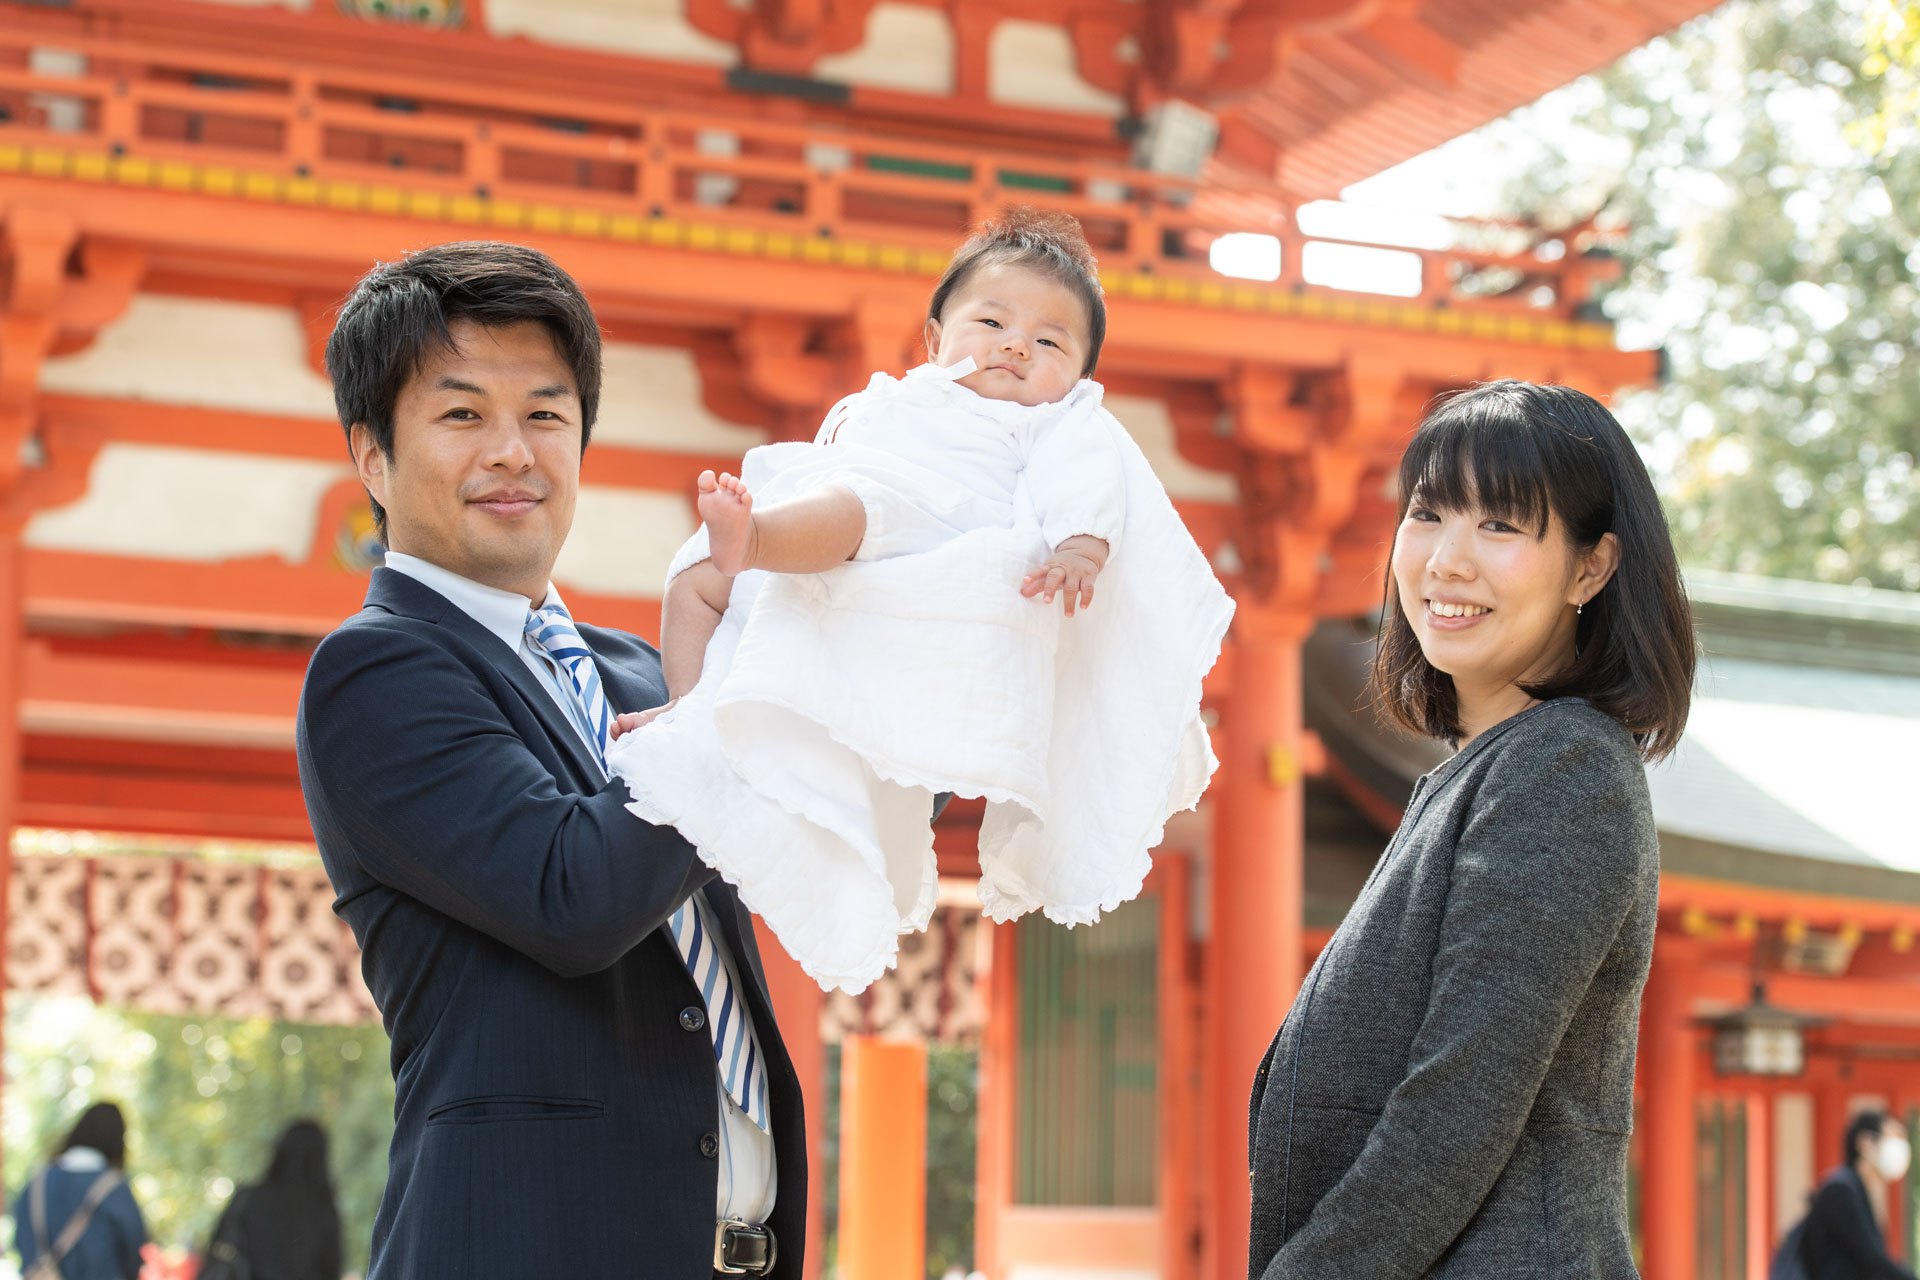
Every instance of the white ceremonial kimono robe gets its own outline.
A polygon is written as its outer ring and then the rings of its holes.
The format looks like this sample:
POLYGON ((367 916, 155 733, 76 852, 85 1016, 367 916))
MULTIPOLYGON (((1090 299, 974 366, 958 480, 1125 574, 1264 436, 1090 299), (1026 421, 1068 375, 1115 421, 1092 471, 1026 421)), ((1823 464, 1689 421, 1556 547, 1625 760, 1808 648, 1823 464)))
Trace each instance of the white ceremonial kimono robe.
MULTIPOLYGON (((1167 817, 1196 804, 1217 764, 1200 718, 1201 681, 1216 660, 1234 608, 1137 446, 1101 403, 1102 387, 1084 379, 1061 402, 1032 407, 984 398, 954 381, 972 368, 970 360, 948 370, 925 365, 898 380, 883 374, 831 411, 815 442, 766 445, 746 454, 742 477, 761 506, 834 482, 850 488, 866 507, 866 536, 854 560, 818 575, 740 574, 695 688, 664 716, 615 743, 608 764, 630 787, 634 814, 679 828, 821 986, 859 992, 894 963, 898 933, 925 928, 938 894, 929 816, 935 791, 987 799, 980 836, 981 900, 989 917, 1004 921, 1036 909, 1062 924, 1088 923, 1139 892, 1167 817), (1112 550, 1089 608, 1074 617, 1019 593, 1022 580, 1065 538, 1079 533, 1105 538, 1112 550)), ((668 579, 708 555, 704 527, 677 555, 668 579)))

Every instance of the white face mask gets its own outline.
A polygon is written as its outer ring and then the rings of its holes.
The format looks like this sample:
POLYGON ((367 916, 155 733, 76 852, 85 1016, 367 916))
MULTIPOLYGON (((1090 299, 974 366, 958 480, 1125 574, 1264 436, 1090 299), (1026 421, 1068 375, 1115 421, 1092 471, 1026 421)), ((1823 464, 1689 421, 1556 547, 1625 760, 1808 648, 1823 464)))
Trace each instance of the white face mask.
POLYGON ((1903 1136, 1883 1136, 1878 1145, 1874 1161, 1877 1171, 1889 1182, 1900 1180, 1908 1171, 1911 1160, 1911 1145, 1903 1136))

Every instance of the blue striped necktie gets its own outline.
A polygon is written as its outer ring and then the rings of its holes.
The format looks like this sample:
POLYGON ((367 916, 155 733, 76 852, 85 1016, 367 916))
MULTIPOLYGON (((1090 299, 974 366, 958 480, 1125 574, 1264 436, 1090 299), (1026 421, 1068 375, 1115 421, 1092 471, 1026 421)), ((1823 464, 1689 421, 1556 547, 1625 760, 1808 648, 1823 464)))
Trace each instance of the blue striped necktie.
MULTIPOLYGON (((668 920, 669 931, 705 1001, 709 1031, 721 1077, 728 1094, 754 1124, 767 1131, 767 1085, 764 1064, 729 975, 701 912, 691 897, 668 920)), ((574 696, 581 729, 605 772, 613 718, 591 653, 563 605, 555 604, 530 611, 525 630, 531 644, 550 659, 566 677, 574 696)))

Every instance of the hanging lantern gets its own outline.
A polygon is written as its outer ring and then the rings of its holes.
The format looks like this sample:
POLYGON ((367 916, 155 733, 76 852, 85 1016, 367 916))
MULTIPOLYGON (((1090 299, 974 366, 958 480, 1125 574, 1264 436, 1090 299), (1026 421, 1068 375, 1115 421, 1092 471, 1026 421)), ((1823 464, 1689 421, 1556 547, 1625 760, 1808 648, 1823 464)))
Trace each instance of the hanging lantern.
POLYGON ((1765 1003, 1763 985, 1754 983, 1752 1004, 1703 1023, 1713 1031, 1713 1057, 1716 1073, 1723 1075, 1799 1076, 1804 1070, 1804 1029, 1826 1021, 1788 1012, 1765 1003))

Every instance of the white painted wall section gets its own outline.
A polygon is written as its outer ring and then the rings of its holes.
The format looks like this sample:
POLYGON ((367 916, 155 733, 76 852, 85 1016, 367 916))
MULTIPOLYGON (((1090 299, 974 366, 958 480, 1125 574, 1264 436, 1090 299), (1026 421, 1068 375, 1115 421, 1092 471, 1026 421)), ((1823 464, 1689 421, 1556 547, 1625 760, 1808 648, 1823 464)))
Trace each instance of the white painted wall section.
POLYGON ((581 487, 573 526, 553 572, 562 589, 570 587, 599 594, 653 599, 661 596, 671 559, 697 526, 690 497, 599 486, 581 487))
POLYGON ((1103 402, 1138 444, 1171 497, 1187 500, 1232 503, 1238 500, 1237 480, 1230 474, 1198 467, 1178 452, 1176 429, 1165 402, 1147 397, 1108 395, 1103 402))
POLYGON ((51 392, 336 420, 331 384, 308 364, 306 335, 297 314, 289 307, 139 293, 121 317, 101 330, 93 343, 79 353, 42 362, 40 389, 51 392))
POLYGON ((770 440, 766 431, 725 421, 708 411, 703 402, 701 380, 692 353, 686 349, 613 342, 604 347, 602 398, 592 440, 637 447, 686 452, 739 453, 770 440))
POLYGON ((1070 34, 1063 25, 1012 19, 998 23, 989 41, 988 92, 992 101, 1018 106, 1108 116, 1119 116, 1125 105, 1120 97, 1097 88, 1080 77, 1070 34))
POLYGON ((309 557, 320 502, 332 486, 353 473, 344 458, 336 464, 207 450, 109 442, 95 459, 86 494, 74 503, 37 514, 27 524, 23 539, 29 547, 122 556, 208 561, 269 555, 299 564, 309 557))
POLYGON ((1774 1208, 1773 1239, 1777 1242, 1806 1214, 1809 1197, 1824 1166, 1814 1152, 1814 1102, 1810 1093, 1779 1093, 1773 1100, 1774 1208))
POLYGON ((704 34, 687 21, 682 0, 488 0, 483 9, 488 33, 500 37, 523 36, 540 43, 708 65, 731 66, 738 58, 734 46, 704 34))
POLYGON ((955 86, 955 36, 946 10, 898 3, 878 3, 869 14, 864 43, 852 51, 819 59, 814 68, 815 76, 865 87, 935 95, 951 95, 955 86))

